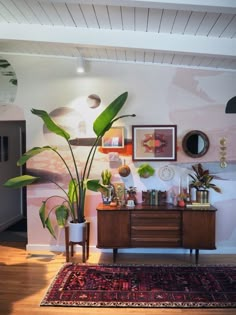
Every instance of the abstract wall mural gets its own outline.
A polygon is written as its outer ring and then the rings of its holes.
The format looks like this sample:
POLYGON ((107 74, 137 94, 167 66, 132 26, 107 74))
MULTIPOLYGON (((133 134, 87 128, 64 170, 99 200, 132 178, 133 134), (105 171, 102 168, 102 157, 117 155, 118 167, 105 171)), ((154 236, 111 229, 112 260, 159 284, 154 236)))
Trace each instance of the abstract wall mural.
MULTIPOLYGON (((91 176, 95 178, 99 177, 102 170, 109 168, 112 173, 112 182, 121 183, 126 187, 137 187, 137 201, 142 202, 141 192, 150 189, 156 189, 167 192, 167 201, 172 202, 173 194, 178 194, 181 187, 186 188, 188 181, 188 175, 193 164, 200 162, 215 175, 215 182, 222 190, 222 194, 210 191, 210 201, 217 209, 217 224, 216 228, 217 252, 227 252, 236 253, 236 200, 235 195, 236 167, 236 148, 235 144, 236 131, 235 116, 225 114, 225 106, 227 102, 235 93, 234 83, 236 79, 236 74, 231 72, 201 70, 167 67, 146 67, 139 65, 112 65, 100 62, 92 63, 90 71, 84 78, 79 78, 74 75, 68 76, 68 67, 64 67, 65 74, 58 71, 56 80, 52 78, 52 59, 48 60, 34 59, 39 65, 44 61, 44 71, 33 69, 38 85, 30 81, 32 69, 25 69, 24 76, 26 81, 21 82, 21 102, 20 106, 27 118, 28 141, 31 147, 38 144, 52 144, 60 146, 62 154, 67 158, 67 154, 62 142, 57 142, 37 121, 30 118, 30 108, 44 108, 53 114, 56 119, 73 134, 73 147, 79 167, 83 167, 84 159, 94 138, 92 123, 107 103, 105 102, 126 89, 129 93, 127 105, 127 111, 136 113, 136 117, 132 121, 120 122, 118 127, 124 127, 124 148, 104 148, 100 145, 96 154, 91 176), (177 157, 176 161, 150 161, 150 165, 155 169, 154 175, 146 179, 139 176, 137 171, 142 161, 132 161, 132 125, 177 125, 176 153, 177 157), (182 147, 182 141, 186 133, 194 129, 201 130, 209 137, 210 145, 206 155, 196 159, 186 155, 182 147), (227 139, 227 167, 222 168, 220 164, 220 140, 223 138, 227 139), (118 171, 120 166, 125 164, 131 170, 127 177, 121 177, 118 171), (172 176, 165 175, 170 168, 172 176)), ((64 231, 58 231, 59 237, 58 241, 51 239, 47 232, 43 230, 38 219, 38 207, 41 200, 56 191, 56 187, 47 181, 47 172, 53 173, 63 183, 66 177, 66 170, 60 166, 56 157, 44 153, 30 162, 27 167, 35 173, 45 174, 45 182, 28 188, 28 218, 30 225, 28 233, 28 248, 33 248, 40 244, 44 246, 64 246, 64 231)), ((101 194, 89 192, 86 204, 87 216, 91 223, 91 246, 95 247, 97 235, 96 224, 96 206, 101 200, 101 194)), ((59 69, 58 60, 55 69, 59 69)))

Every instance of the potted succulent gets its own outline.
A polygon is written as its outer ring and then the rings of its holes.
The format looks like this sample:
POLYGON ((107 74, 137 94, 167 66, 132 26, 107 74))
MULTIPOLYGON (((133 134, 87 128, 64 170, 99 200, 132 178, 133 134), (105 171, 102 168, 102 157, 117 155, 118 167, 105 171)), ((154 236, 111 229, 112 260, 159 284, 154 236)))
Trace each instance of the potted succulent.
MULTIPOLYGON (((51 218, 52 213, 55 213, 56 218, 56 222, 59 227, 65 227, 69 217, 71 221, 71 224, 80 223, 86 223, 84 210, 86 193, 87 189, 94 191, 98 191, 105 188, 100 183, 100 179, 89 179, 91 169, 95 153, 98 145, 104 133, 110 129, 114 122, 121 118, 130 116, 134 117, 136 115, 125 115, 117 117, 116 116, 127 100, 128 95, 127 91, 116 98, 95 120, 93 124, 93 129, 96 135, 95 140, 88 154, 82 173, 80 175, 79 172, 72 146, 70 141, 71 137, 69 133, 55 122, 45 110, 32 109, 31 112, 42 119, 48 130, 64 139, 68 146, 73 167, 70 169, 69 164, 64 158, 57 148, 52 146, 35 147, 24 153, 22 157, 18 160, 17 165, 20 166, 24 165, 29 159, 42 152, 47 150, 51 151, 58 156, 66 168, 70 178, 68 184, 68 189, 64 190, 60 185, 60 184, 51 180, 57 187, 63 191, 65 197, 61 197, 61 202, 48 210, 47 206, 49 199, 59 196, 52 196, 43 201, 39 210, 39 214, 43 227, 48 229, 52 236, 56 239, 56 236, 51 218)), ((27 175, 24 175, 9 179, 3 186, 14 188, 20 188, 36 182, 41 178, 25 174, 27 175)))
POLYGON ((209 170, 204 170, 202 165, 203 164, 199 163, 197 164, 192 166, 194 173, 188 175, 192 178, 192 182, 190 183, 190 187, 192 187, 196 189, 196 201, 202 203, 208 203, 209 199, 209 189, 213 189, 215 191, 219 193, 221 193, 221 189, 219 187, 212 183, 213 178, 214 180, 214 175, 210 174, 209 170))
POLYGON ((110 170, 106 169, 107 170, 103 170, 101 174, 101 178, 102 186, 106 188, 101 190, 101 192, 104 205, 105 204, 110 204, 113 198, 114 194, 114 187, 111 183, 111 180, 112 174, 110 170))
POLYGON ((102 182, 103 185, 107 185, 106 186, 111 184, 111 180, 112 174, 110 170, 106 169, 107 170, 103 170, 101 174, 102 182))

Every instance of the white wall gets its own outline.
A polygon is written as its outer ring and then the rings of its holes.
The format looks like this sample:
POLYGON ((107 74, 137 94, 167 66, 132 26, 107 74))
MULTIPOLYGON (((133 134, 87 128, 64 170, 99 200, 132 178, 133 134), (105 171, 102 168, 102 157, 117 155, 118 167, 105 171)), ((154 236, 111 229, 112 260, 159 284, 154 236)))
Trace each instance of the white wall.
MULTIPOLYGON (((156 169, 156 173, 153 178, 143 181, 137 176, 137 168, 140 163, 133 163, 131 156, 121 156, 131 168, 132 172, 128 178, 120 178, 116 169, 112 169, 114 181, 122 181, 128 186, 133 185, 137 187, 139 191, 151 188, 167 190, 178 184, 180 174, 188 172, 192 164, 203 162, 213 172, 217 175, 216 184, 222 188, 223 194, 211 193, 211 203, 217 207, 217 252, 236 252, 236 214, 235 209, 236 203, 235 194, 236 146, 235 148, 236 124, 235 116, 224 113, 226 102, 235 95, 236 72, 198 70, 161 66, 128 65, 99 62, 90 63, 88 73, 79 76, 75 70, 75 61, 67 59, 9 56, 9 60, 17 74, 18 82, 18 90, 14 105, 19 106, 23 111, 27 124, 27 148, 40 145, 47 144, 47 140, 44 136, 41 121, 30 113, 30 108, 40 108, 49 111, 59 107, 71 107, 84 115, 90 135, 93 120, 93 116, 86 105, 87 95, 94 94, 100 95, 102 102, 101 107, 108 105, 114 98, 125 91, 129 92, 128 100, 121 114, 136 113, 137 117, 121 121, 117 124, 125 126, 127 138, 131 138, 131 126, 149 124, 159 125, 166 124, 171 125, 176 123, 178 140, 177 157, 177 162, 155 162, 151 163, 156 169), (196 160, 188 157, 183 153, 181 142, 184 135, 192 129, 198 129, 204 131, 210 139, 210 149, 204 157, 196 160), (227 138, 227 151, 228 167, 224 169, 219 168, 219 139, 223 136, 227 138), (169 163, 175 170, 175 178, 169 182, 162 182, 158 176, 158 171, 160 167, 169 163)), ((41 187, 36 190, 30 187, 28 197, 28 248, 52 245, 63 245, 63 232, 56 242, 49 236, 48 232, 43 230, 39 222, 37 198, 42 198, 48 189, 41 187)), ((96 246, 96 204, 101 201, 99 194, 89 194, 88 208, 88 215, 92 226, 91 245, 96 246)), ((110 166, 106 155, 98 153, 96 157, 96 165, 93 176, 98 176, 101 170, 110 166)))

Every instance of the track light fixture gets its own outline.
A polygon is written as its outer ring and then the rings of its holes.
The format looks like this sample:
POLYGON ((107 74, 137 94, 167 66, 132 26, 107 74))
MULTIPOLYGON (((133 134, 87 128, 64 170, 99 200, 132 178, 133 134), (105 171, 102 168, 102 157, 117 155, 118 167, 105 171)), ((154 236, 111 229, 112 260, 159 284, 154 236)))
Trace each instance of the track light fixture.
POLYGON ((77 59, 77 72, 80 73, 84 73, 85 71, 85 69, 84 60, 82 56, 79 56, 77 59))

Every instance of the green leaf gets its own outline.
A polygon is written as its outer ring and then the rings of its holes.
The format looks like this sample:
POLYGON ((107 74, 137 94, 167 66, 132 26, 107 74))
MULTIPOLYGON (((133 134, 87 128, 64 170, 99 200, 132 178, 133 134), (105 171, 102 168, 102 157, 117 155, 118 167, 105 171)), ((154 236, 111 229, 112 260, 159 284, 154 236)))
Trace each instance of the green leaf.
POLYGON ((43 226, 45 229, 45 220, 46 214, 45 216, 46 207, 46 203, 47 202, 43 201, 41 206, 39 210, 39 215, 43 226))
POLYGON ((95 180, 89 179, 86 181, 86 185, 87 189, 92 190, 90 191, 94 191, 96 192, 103 187, 99 182, 99 180, 95 180))
POLYGON ((111 127, 111 123, 112 121, 123 106, 126 101, 128 96, 128 92, 125 92, 119 96, 102 112, 96 119, 93 124, 93 129, 95 133, 97 136, 101 136, 111 127))
POLYGON ((68 192, 68 196, 70 203, 76 202, 76 197, 78 188, 77 187, 77 182, 74 178, 74 180, 70 180, 69 185, 68 192))
POLYGON ((56 239, 56 236, 50 220, 48 216, 47 219, 45 221, 45 225, 46 227, 49 231, 52 236, 56 239))
POLYGON ((55 150, 56 148, 57 147, 45 146, 43 147, 35 147, 29 150, 23 154, 17 162, 17 166, 21 166, 25 164, 28 160, 38 154, 48 150, 55 150))
POLYGON ((102 184, 105 185, 111 184, 110 183, 112 175, 111 171, 107 169, 106 169, 101 172, 102 184))
POLYGON ((40 178, 28 175, 22 175, 17 177, 11 178, 4 183, 5 188, 6 187, 13 188, 20 188, 29 185, 34 182, 38 179, 40 178))
POLYGON ((65 227, 69 214, 67 213, 69 212, 68 208, 64 205, 60 205, 60 206, 56 208, 55 212, 57 221, 59 227, 65 227))
POLYGON ((70 135, 66 130, 61 127, 54 121, 53 120, 47 112, 43 110, 33 109, 30 111, 35 115, 36 115, 41 118, 44 122, 48 130, 62 137, 68 141, 70 139, 70 135))

